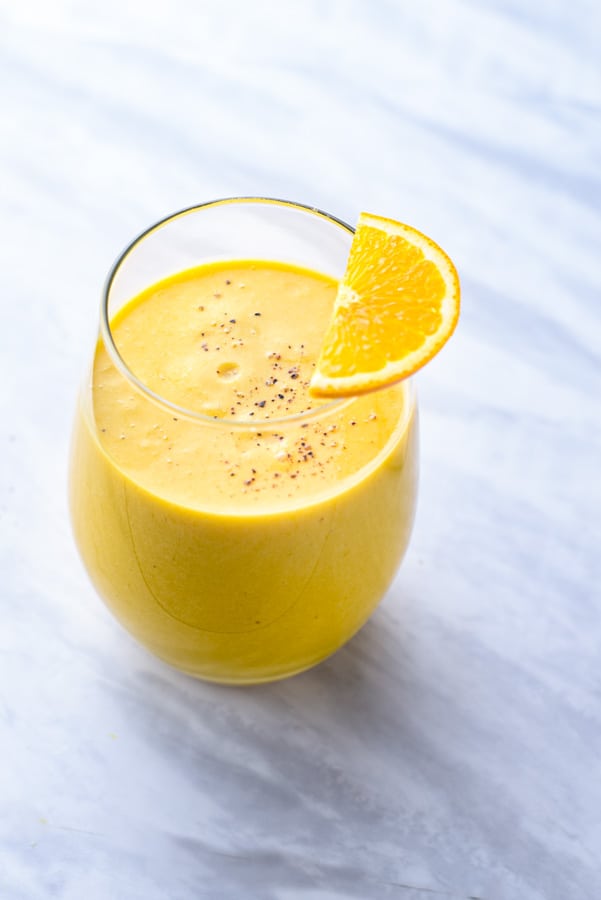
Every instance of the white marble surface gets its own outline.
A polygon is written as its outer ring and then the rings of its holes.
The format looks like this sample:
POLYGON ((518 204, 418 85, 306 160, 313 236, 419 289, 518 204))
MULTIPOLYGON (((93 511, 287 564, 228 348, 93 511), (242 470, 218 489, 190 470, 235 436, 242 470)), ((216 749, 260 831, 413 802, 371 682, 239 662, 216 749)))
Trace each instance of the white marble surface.
POLYGON ((342 0, 148 3, 0 0, 1 396, 2 413, 0 510, 3 626, 0 632, 0 894, 1 900, 239 900, 481 898, 496 900, 598 900, 601 894, 601 604, 600 462, 601 16, 593 0, 407 2, 342 0), (314 204, 350 221, 363 208, 411 222, 436 238, 456 260, 464 284, 463 318, 453 343, 419 377, 422 418, 422 482, 418 520, 407 559, 381 609, 354 641, 321 667, 287 682, 243 691, 196 683, 153 660, 113 622, 88 583, 71 539, 64 493, 73 401, 96 325, 100 285, 113 258, 133 235, 162 215, 197 201, 235 194, 266 194, 314 204))

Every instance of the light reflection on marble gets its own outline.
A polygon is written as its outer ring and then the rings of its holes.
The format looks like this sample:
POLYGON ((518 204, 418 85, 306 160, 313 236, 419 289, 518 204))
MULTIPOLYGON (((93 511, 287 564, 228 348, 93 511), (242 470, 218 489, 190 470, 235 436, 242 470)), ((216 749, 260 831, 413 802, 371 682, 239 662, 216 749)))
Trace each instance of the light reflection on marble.
POLYGON ((601 150, 598 4, 575 2, 314 2, 93 3, 0 0, 2 328, 2 455, 0 499, 4 624, 0 637, 0 897, 4 900, 180 900, 476 897, 491 900, 596 900, 601 894, 601 803, 600 326, 601 150), (100 284, 113 258, 133 235, 158 217, 196 201, 235 194, 267 194, 313 204, 351 221, 362 208, 410 221, 436 238, 458 262, 464 289, 463 321, 451 345, 419 378, 422 419, 422 483, 418 519, 409 555, 382 607, 354 641, 321 667, 287 682, 243 691, 196 683, 153 660, 119 629, 97 599, 76 557, 65 510, 65 468, 74 397, 94 333, 100 284))

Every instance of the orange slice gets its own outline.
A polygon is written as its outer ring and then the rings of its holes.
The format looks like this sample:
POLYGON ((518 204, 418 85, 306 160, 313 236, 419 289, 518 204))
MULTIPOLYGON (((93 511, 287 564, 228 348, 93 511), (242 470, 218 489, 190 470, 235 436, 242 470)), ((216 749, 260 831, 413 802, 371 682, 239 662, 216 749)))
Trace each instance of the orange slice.
POLYGON ((390 385, 415 373, 437 353, 451 336, 458 318, 460 291, 457 273, 449 257, 430 239, 412 227, 383 217, 362 213, 359 218, 344 275, 340 283, 331 319, 310 385, 310 393, 317 397, 341 397, 361 394, 390 385))

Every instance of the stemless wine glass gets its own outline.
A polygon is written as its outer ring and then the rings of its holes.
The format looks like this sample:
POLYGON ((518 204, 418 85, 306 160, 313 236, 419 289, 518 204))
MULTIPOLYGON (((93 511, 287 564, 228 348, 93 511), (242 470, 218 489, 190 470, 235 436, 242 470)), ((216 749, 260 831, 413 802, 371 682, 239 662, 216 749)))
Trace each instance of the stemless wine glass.
POLYGON ((253 683, 286 677, 314 665, 340 647, 363 625, 389 587, 408 543, 414 515, 417 481, 417 414, 410 381, 358 398, 324 403, 299 414, 267 421, 237 421, 207 408, 187 409, 153 391, 123 359, 110 323, 128 300, 170 275, 216 260, 268 260, 291 264, 341 278, 354 229, 319 210, 288 202, 263 198, 232 198, 198 205, 169 216, 141 234, 125 249, 111 270, 102 297, 100 333, 90 371, 80 395, 73 433, 70 484, 72 523, 77 544, 92 581, 114 615, 138 641, 163 660, 196 677, 227 683, 253 683), (231 467, 238 460, 252 461, 253 470, 276 475, 279 460, 309 446, 320 477, 304 478, 292 491, 272 490, 257 498, 232 488, 231 467), (100 405, 123 441, 110 442, 99 423, 100 405))

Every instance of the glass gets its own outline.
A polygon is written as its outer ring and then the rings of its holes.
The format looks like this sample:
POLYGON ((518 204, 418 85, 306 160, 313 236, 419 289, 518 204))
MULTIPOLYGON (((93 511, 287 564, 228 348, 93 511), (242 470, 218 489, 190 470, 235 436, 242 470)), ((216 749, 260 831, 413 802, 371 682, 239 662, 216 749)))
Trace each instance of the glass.
POLYGON ((364 397, 324 403, 294 416, 247 422, 225 418, 211 408, 187 409, 151 390, 121 357, 110 322, 123 305, 146 288, 175 273, 216 260, 273 260, 292 264, 341 278, 354 229, 323 212, 296 204, 262 198, 233 198, 199 205, 170 216, 144 232, 126 248, 110 272, 102 298, 100 332, 90 373, 81 390, 73 432, 70 483, 71 514, 76 542, 91 579, 113 614, 139 642, 164 661, 196 677, 227 683, 252 683, 287 677, 320 662, 346 642, 368 619, 391 583, 407 546, 414 516, 417 482, 417 414, 413 389, 409 381, 364 397), (293 482, 294 472, 287 472, 289 490, 268 491, 259 502, 243 487, 236 496, 225 482, 239 461, 252 460, 253 471, 269 471, 275 480, 278 462, 300 452, 322 467, 318 476, 293 482), (120 398, 108 411, 122 424, 121 439, 135 442, 137 465, 124 462, 99 428, 100 379, 106 376, 119 386, 120 398), (150 418, 169 451, 164 463, 174 467, 185 457, 188 475, 164 480, 158 488, 144 456, 157 451, 145 432, 150 418))

